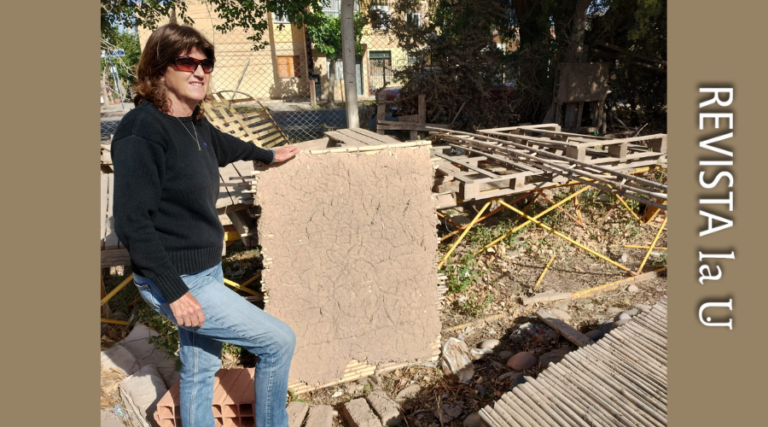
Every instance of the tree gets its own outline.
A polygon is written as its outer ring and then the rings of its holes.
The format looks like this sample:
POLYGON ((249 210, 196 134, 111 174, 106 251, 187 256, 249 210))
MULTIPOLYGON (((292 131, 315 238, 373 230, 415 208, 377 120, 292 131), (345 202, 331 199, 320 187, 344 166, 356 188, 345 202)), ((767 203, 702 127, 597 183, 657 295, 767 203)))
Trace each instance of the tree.
MULTIPOLYGON (((227 32, 239 28, 251 33, 248 39, 254 43, 254 50, 263 49, 269 43, 263 40, 263 35, 268 28, 267 13, 273 13, 288 17, 291 22, 300 27, 304 25, 316 25, 318 14, 307 12, 321 10, 323 0, 203 0, 213 7, 214 11, 224 22, 213 27, 218 31, 227 32)), ((102 39, 116 35, 118 27, 155 29, 164 18, 170 15, 172 10, 176 12, 178 18, 185 24, 191 25, 195 22, 187 15, 187 0, 101 0, 101 27, 102 39)))
POLYGON ((404 115, 417 113, 418 94, 426 94, 427 121, 434 123, 451 123, 456 118, 455 127, 469 129, 510 122, 513 112, 508 101, 508 88, 504 84, 511 76, 511 56, 497 46, 514 40, 515 30, 510 24, 510 6, 508 0, 438 0, 431 3, 420 24, 408 19, 409 13, 420 9, 420 0, 402 0, 395 4, 394 12, 389 19, 389 25, 397 38, 399 47, 407 51, 414 60, 394 71, 395 79, 404 83, 398 98, 398 108, 404 115))
MULTIPOLYGON (((330 88, 328 98, 328 103, 330 107, 335 107, 334 89, 336 61, 340 60, 342 55, 341 17, 325 15, 322 11, 318 9, 313 19, 315 24, 307 27, 307 33, 314 45, 314 49, 326 56, 328 65, 328 76, 330 88)), ((368 22, 368 18, 357 12, 354 18, 355 47, 356 55, 362 55, 364 51, 364 47, 360 43, 362 36, 362 31, 368 22)))

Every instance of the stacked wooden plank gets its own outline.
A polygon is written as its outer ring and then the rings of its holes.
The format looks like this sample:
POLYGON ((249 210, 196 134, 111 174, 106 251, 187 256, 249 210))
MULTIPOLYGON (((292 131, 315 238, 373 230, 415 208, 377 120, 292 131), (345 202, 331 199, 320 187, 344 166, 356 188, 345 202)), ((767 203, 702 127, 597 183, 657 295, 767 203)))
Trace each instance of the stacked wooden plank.
POLYGON ((203 104, 204 112, 208 121, 220 130, 243 140, 251 142, 261 147, 269 148, 290 143, 288 139, 276 123, 267 109, 258 101, 249 95, 237 92, 238 98, 227 99, 232 92, 228 90, 212 94, 212 99, 206 100, 203 104), (235 108, 236 104, 247 105, 252 107, 259 106, 254 111, 240 113, 235 108))
POLYGON ((525 377, 525 383, 515 386, 511 391, 504 394, 493 406, 486 406, 479 413, 484 424, 489 427, 550 426, 663 426, 667 425, 667 325, 666 318, 667 306, 666 297, 650 310, 635 317, 629 322, 611 331, 596 343, 568 353, 563 361, 552 364, 536 378, 525 377))
MULTIPOLYGON (((616 139, 563 132, 558 124, 537 125, 481 130, 477 133, 450 131, 437 135, 433 154, 438 158, 437 193, 451 192, 453 203, 487 199, 525 192, 574 181, 592 185, 602 190, 622 195, 661 209, 666 209, 666 186, 658 183, 637 177, 633 173, 666 166, 667 138, 665 134, 616 139)), ((441 203, 441 207, 449 207, 451 201, 441 203)))

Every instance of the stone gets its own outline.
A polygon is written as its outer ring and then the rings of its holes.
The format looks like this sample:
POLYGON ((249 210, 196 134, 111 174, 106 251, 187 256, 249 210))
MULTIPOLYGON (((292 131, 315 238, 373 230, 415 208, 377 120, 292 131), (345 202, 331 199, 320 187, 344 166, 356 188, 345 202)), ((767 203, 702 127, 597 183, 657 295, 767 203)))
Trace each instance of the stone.
POLYGON ((626 314, 630 316, 634 316, 638 314, 638 312, 639 312, 637 308, 631 308, 633 309, 626 310, 622 313, 625 314, 626 314))
POLYGON ((385 392, 381 391, 375 391, 367 395, 366 399, 377 415, 384 426, 393 426, 402 424, 402 415, 400 411, 400 407, 396 402, 389 398, 385 392))
POLYGON ((140 369, 139 363, 130 351, 120 344, 117 344, 106 350, 101 352, 101 363, 103 371, 113 369, 122 373, 127 376, 134 373, 140 369))
POLYGON ((336 398, 341 396, 345 393, 341 390, 338 390, 332 394, 331 398, 336 398))
POLYGON ((461 383, 469 383, 474 375, 474 368, 472 364, 472 357, 466 343, 455 338, 449 338, 443 346, 442 351, 441 365, 444 373, 450 376, 455 380, 461 383))
POLYGON ((473 361, 479 360, 486 356, 492 355, 493 354, 493 350, 489 348, 474 348, 470 349, 470 355, 473 361))
POLYGON ((560 319, 564 321, 568 321, 572 318, 571 317, 568 313, 562 310, 555 308, 549 310, 549 312, 554 315, 560 319))
POLYGON ((462 425, 464 427, 483 427, 482 419, 481 418, 478 412, 474 412, 466 417, 462 425))
POLYGON ((622 311, 615 319, 616 321, 623 320, 627 320, 631 319, 631 317, 630 315, 623 312, 622 311))
POLYGON ((293 401, 288 404, 286 409, 288 414, 288 419, 289 427, 301 427, 302 424, 309 410, 309 405, 305 402, 293 401))
POLYGON ((607 314, 613 316, 614 316, 624 311, 623 309, 616 307, 609 307, 606 311, 607 314))
POLYGON ((546 353, 539 358, 539 362, 542 368, 546 369, 550 364, 560 362, 571 349, 567 347, 563 347, 546 353))
POLYGON ((332 407, 327 405, 311 406, 305 423, 305 427, 333 427, 333 421, 334 411, 332 407))
POLYGON ((628 254, 624 253, 619 257, 618 262, 622 264, 623 264, 627 263, 629 259, 628 254))
POLYGON ((455 419, 459 418, 463 411, 462 407, 459 403, 451 402, 446 402, 441 405, 438 410, 435 411, 435 417, 442 420, 442 424, 447 424, 455 419))
POLYGON ((483 341, 478 347, 481 349, 489 349, 493 350, 497 348, 500 344, 500 341, 497 339, 490 339, 483 341))
POLYGON ((635 293, 639 291, 639 288, 635 285, 631 285, 626 289, 631 293, 635 293))
POLYGON ((564 302, 560 302, 554 305, 554 308, 564 311, 567 311, 569 307, 567 302, 562 301, 564 302))
POLYGON ((125 425, 121 419, 116 415, 110 411, 107 411, 101 408, 101 420, 100 427, 125 427, 125 425))
POLYGON ((350 427, 381 427, 381 423, 378 417, 374 413, 364 398, 356 398, 342 405, 342 414, 350 427))
POLYGON ((510 358, 507 362, 507 366, 517 371, 523 371, 529 369, 537 364, 537 358, 532 354, 528 352, 519 352, 510 358))
POLYGON ((603 332, 598 329, 587 332, 585 335, 586 336, 594 341, 596 341, 600 339, 604 336, 604 332, 603 332))
POLYGON ((638 309, 642 312, 648 312, 650 311, 652 307, 648 305, 637 303, 632 306, 638 309))
POLYGON ((158 370, 152 365, 148 365, 121 381, 118 386, 121 397, 128 411, 133 413, 143 426, 149 425, 156 426, 157 424, 154 418, 154 414, 157 410, 157 404, 161 398, 165 395, 168 390, 158 370))
POLYGON ((497 354, 498 358, 503 360, 506 362, 514 353, 511 351, 506 350, 502 351, 497 354))
POLYGON ((417 384, 413 384, 405 388, 398 393, 395 398, 395 402, 401 403, 405 400, 415 396, 421 391, 421 386, 417 384))
POLYGON ((137 323, 127 337, 118 343, 132 353, 142 368, 148 365, 154 365, 168 388, 180 378, 180 373, 176 369, 176 360, 157 348, 147 340, 151 337, 159 334, 142 323, 137 323))

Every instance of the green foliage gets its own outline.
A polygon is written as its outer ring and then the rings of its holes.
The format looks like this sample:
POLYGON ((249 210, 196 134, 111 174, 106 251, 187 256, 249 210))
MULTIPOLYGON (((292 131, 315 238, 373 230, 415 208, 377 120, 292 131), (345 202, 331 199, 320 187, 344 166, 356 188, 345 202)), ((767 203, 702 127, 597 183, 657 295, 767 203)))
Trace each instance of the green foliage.
MULTIPOLYGON (((341 59, 342 48, 341 29, 341 16, 329 16, 322 13, 322 11, 319 11, 314 14, 314 25, 307 28, 310 37, 313 43, 314 49, 326 56, 330 61, 341 59)), ((364 47, 360 44, 363 28, 368 24, 368 18, 360 13, 355 13, 354 19, 355 47, 356 55, 362 55, 364 52, 364 47)))
MULTIPOLYGON (((126 56, 112 58, 112 63, 116 66, 119 78, 129 87, 135 84, 135 67, 138 63, 141 51, 138 36, 135 32, 123 31, 119 31, 114 33, 110 33, 107 38, 102 39, 101 48, 105 50, 123 49, 126 56)), ((102 71, 109 65, 109 61, 102 59, 101 64, 102 71)))
POLYGON ((476 263, 471 254, 467 254, 457 263, 452 263, 450 262, 443 267, 442 271, 448 278, 447 283, 448 293, 460 293, 466 291, 472 283, 476 280, 477 272, 475 271, 476 263))
POLYGON ((478 294, 473 293, 468 295, 466 300, 460 304, 461 311, 465 314, 470 315, 476 317, 484 314, 486 308, 493 302, 493 298, 492 294, 488 294, 483 298, 478 297, 478 294))
POLYGON ((137 311, 137 321, 144 323, 152 329, 158 332, 158 335, 150 337, 148 341, 158 349, 164 352, 170 357, 176 360, 176 364, 177 370, 180 369, 181 365, 178 353, 180 344, 178 330, 176 325, 155 311, 145 303, 141 302, 137 311))
MULTIPOLYGON (((254 43, 254 50, 265 48, 269 42, 263 41, 264 35, 268 28, 267 14, 273 12, 279 15, 288 17, 289 21, 300 27, 307 25, 315 25, 316 14, 307 12, 307 10, 322 10, 322 0, 204 0, 222 22, 214 26, 215 29, 226 33, 239 28, 249 33, 248 39, 254 43)), ((118 27, 155 29, 174 10, 179 21, 189 25, 195 24, 187 14, 188 6, 186 0, 101 0, 101 28, 102 38, 109 38, 118 32, 118 27)))

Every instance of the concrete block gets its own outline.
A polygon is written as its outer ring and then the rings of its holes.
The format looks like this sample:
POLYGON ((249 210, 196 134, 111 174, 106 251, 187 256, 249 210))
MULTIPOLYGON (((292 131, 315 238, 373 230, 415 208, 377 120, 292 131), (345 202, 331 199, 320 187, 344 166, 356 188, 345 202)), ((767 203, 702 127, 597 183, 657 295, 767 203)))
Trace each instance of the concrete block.
POLYGON ((147 341, 151 336, 155 336, 159 334, 142 323, 137 323, 129 335, 119 343, 127 349, 135 357, 141 368, 153 364, 163 379, 167 388, 174 383, 179 378, 179 374, 176 370, 176 361, 147 341))
POLYGON ((157 411, 157 404, 163 396, 168 390, 156 368, 152 365, 147 365, 122 381, 118 386, 127 410, 134 413, 142 425, 146 426, 150 425, 156 427, 158 426, 153 414, 157 411))
POLYGON ((289 427, 301 427, 309 409, 309 405, 304 402, 293 401, 288 404, 287 409, 289 420, 289 427))
POLYGON ((402 424, 402 415, 400 411, 400 407, 396 402, 389 398, 385 392, 381 391, 373 391, 366 398, 368 402, 380 419, 382 424, 386 426, 393 426, 402 424))
POLYGON ((126 375, 131 375, 140 369, 140 365, 132 353, 122 345, 117 344, 106 350, 101 352, 101 364, 103 370, 108 370, 112 368, 126 375))
POLYGON ((305 427, 332 427, 333 421, 333 407, 326 405, 322 405, 318 406, 314 406, 309 409, 309 413, 306 420, 305 427))
POLYGON ((124 423, 120 419, 120 418, 112 412, 101 409, 101 418, 100 427, 125 427, 124 423))
POLYGON ((342 409, 342 413, 347 422, 350 427, 381 427, 382 425, 379 419, 371 409, 365 399, 359 398, 350 401, 344 404, 342 409))

